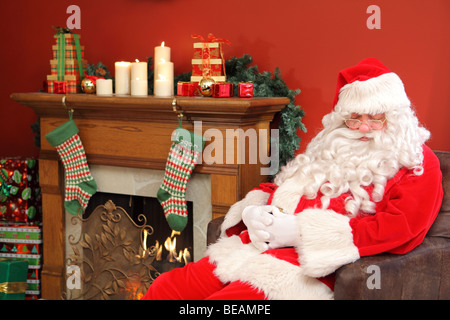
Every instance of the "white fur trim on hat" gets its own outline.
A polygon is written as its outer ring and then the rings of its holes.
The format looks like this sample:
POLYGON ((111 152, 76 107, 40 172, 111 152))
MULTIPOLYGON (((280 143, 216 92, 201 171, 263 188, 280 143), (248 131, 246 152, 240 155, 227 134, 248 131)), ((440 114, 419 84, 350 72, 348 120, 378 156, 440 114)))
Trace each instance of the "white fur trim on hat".
POLYGON ((342 87, 339 92, 339 97, 335 107, 335 111, 340 112, 346 112, 364 114, 373 114, 386 113, 390 111, 405 107, 410 107, 410 101, 406 94, 403 83, 397 74, 391 72, 363 81, 356 81, 347 84, 342 87))

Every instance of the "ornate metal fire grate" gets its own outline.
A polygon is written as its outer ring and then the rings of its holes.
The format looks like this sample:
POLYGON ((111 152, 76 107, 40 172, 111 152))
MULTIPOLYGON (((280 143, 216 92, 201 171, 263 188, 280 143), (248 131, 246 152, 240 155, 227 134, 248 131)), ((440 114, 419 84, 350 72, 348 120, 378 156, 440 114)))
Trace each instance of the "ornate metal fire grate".
POLYGON ((141 225, 136 224, 122 207, 118 207, 110 200, 96 208, 86 220, 77 215, 71 218, 72 225, 81 224, 82 233, 77 240, 74 235, 70 235, 68 239, 73 252, 67 258, 67 266, 77 266, 80 271, 80 289, 68 290, 62 294, 64 299, 84 299, 115 300, 138 299, 142 296, 159 273, 153 265, 156 255, 156 246, 147 247, 147 236, 153 234, 153 228, 148 224, 145 216, 141 214, 137 217, 141 225))

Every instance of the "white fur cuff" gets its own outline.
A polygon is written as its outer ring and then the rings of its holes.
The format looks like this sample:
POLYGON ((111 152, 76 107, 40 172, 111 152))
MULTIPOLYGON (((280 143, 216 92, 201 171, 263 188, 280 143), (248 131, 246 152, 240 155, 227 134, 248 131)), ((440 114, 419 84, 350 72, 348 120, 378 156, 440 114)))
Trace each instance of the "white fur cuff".
POLYGON ((307 209, 297 215, 297 220, 299 228, 300 234, 299 242, 296 246, 299 257, 299 261, 304 273, 309 276, 314 277, 323 277, 333 272, 341 266, 355 261, 360 258, 358 248, 354 245, 353 240, 352 230, 349 224, 349 218, 331 210, 313 209, 307 209))

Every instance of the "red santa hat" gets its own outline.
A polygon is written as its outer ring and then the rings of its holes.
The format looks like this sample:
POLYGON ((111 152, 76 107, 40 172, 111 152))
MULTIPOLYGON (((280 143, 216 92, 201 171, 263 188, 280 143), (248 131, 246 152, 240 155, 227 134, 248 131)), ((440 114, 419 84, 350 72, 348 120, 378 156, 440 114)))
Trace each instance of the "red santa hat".
POLYGON ((392 72, 376 58, 368 58, 361 61, 355 66, 340 71, 338 76, 336 93, 333 105, 335 111, 340 112, 344 111, 349 112, 353 112, 362 114, 366 113, 371 114, 386 113, 393 110, 406 107, 410 107, 410 102, 407 96, 402 82, 398 75, 392 72))

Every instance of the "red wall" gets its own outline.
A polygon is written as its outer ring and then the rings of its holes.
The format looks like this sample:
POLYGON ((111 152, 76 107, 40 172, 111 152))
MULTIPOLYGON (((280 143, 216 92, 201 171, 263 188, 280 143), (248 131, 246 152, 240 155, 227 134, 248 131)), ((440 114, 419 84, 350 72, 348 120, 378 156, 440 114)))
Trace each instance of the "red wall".
POLYGON ((450 67, 450 26, 449 22, 450 0, 371 0, 307 0, 287 1, 236 0, 199 2, 184 0, 82 0, 73 1, 53 0, 37 1, 0 1, 0 29, 2 34, 0 104, 0 156, 37 156, 39 151, 33 145, 33 135, 29 126, 37 120, 33 111, 10 100, 10 93, 39 91, 46 76, 50 71, 51 47, 54 43, 52 25, 64 27, 69 16, 66 12, 68 5, 75 4, 81 8, 81 43, 84 47, 88 63, 104 62, 113 72, 114 61, 142 59, 153 55, 153 48, 164 40, 172 49, 172 60, 175 64, 175 74, 190 71, 190 61, 193 52, 191 34, 196 33, 204 35, 211 33, 230 40, 233 45, 224 47, 226 58, 250 54, 261 71, 273 71, 278 66, 289 87, 302 89, 296 101, 307 112, 304 121, 309 133, 302 133, 301 151, 321 127, 321 118, 331 110, 337 74, 340 69, 353 65, 363 58, 372 56, 380 59, 403 79, 407 92, 415 106, 420 120, 433 133, 429 144, 430 148, 450 151, 450 141, 447 129, 450 117, 450 84, 448 78, 450 67), (381 30, 369 30, 366 26, 367 6, 377 4, 381 10, 381 30))

